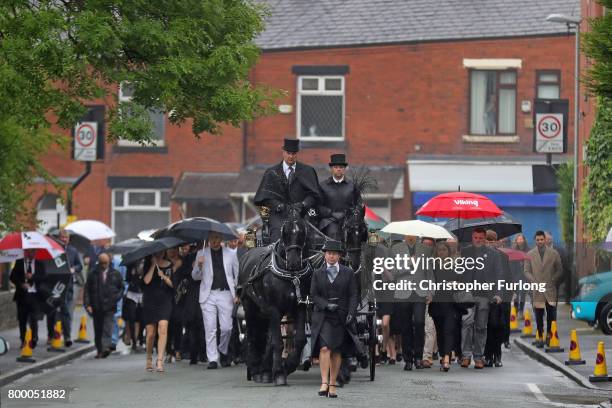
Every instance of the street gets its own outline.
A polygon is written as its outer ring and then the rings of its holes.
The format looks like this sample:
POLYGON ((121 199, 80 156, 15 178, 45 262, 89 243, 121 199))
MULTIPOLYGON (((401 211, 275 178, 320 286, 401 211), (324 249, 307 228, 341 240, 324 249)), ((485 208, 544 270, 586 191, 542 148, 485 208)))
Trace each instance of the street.
POLYGON ((439 372, 436 364, 432 369, 404 372, 402 364, 378 367, 376 380, 372 383, 364 370, 357 371, 349 385, 338 390, 339 398, 335 401, 315 395, 319 385, 318 366, 308 372, 297 372, 290 376, 288 388, 257 384, 247 381, 244 365, 211 371, 202 364, 191 366, 185 361, 166 365, 166 373, 148 373, 144 370, 145 354, 124 354, 127 350, 114 353, 106 360, 95 360, 91 353, 66 365, 35 375, 27 376, 4 387, 1 394, 2 407, 35 407, 58 406, 58 402, 47 400, 8 399, 9 390, 67 389, 68 403, 80 407, 172 407, 177 406, 210 407, 256 407, 325 406, 329 404, 357 407, 423 407, 464 407, 483 406, 494 407, 595 406, 612 398, 612 393, 584 389, 557 372, 534 361, 515 347, 504 354, 504 367, 479 370, 461 368, 454 364, 448 373, 439 372))

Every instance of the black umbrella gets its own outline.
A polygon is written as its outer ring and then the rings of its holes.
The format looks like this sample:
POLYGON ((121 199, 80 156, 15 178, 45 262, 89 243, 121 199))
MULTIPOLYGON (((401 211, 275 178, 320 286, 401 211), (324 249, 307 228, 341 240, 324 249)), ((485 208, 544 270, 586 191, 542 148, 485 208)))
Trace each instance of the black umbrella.
POLYGON ((158 231, 152 236, 168 236, 177 237, 189 242, 204 240, 208 238, 209 233, 214 232, 220 234, 223 240, 232 240, 238 238, 232 230, 226 225, 216 220, 204 217, 195 217, 182 220, 168 226, 167 228, 158 231))
POLYGON ((502 215, 492 218, 458 219, 451 219, 443 226, 457 236, 457 239, 462 242, 467 242, 472 240, 472 231, 478 227, 495 231, 497 233, 498 239, 500 239, 522 232, 522 224, 505 211, 502 215))
POLYGON ((41 261, 44 263, 46 276, 37 286, 37 290, 39 297, 41 310, 47 313, 60 305, 63 301, 71 274, 67 261, 65 252, 63 254, 51 260, 41 261))
POLYGON ((135 249, 147 241, 142 240, 138 238, 130 238, 132 239, 125 240, 112 245, 108 248, 108 252, 118 255, 123 255, 135 249))
POLYGON ((148 256, 167 249, 179 246, 185 243, 185 240, 175 237, 164 237, 157 240, 145 242, 133 250, 126 253, 122 256, 122 265, 128 265, 148 256))
MULTIPOLYGON (((91 241, 87 238, 79 234, 69 231, 70 238, 69 245, 73 246, 77 251, 83 254, 89 254, 91 246, 91 241)), ((50 237, 63 246, 63 243, 59 239, 59 234, 60 230, 56 227, 50 229, 47 234, 50 237)))

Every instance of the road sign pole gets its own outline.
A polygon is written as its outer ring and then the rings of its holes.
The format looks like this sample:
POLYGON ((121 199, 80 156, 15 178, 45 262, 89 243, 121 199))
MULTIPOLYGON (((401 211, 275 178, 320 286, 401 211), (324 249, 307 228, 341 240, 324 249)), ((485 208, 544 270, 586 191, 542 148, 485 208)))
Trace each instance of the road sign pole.
POLYGON ((90 174, 91 170, 91 162, 86 160, 85 165, 85 170, 70 187, 68 192, 67 203, 67 210, 68 216, 73 215, 72 208, 72 196, 73 192, 84 179, 90 174))

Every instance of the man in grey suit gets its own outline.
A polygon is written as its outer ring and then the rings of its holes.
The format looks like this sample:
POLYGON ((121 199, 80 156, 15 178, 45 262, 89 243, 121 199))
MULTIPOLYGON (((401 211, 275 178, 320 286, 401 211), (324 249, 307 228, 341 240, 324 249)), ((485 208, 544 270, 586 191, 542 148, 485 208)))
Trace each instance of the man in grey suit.
POLYGON ((486 291, 482 290, 476 290, 472 291, 475 303, 473 307, 467 309, 467 313, 462 318, 461 348, 462 356, 461 367, 466 368, 470 365, 473 356, 475 369, 484 369, 484 351, 486 342, 489 311, 489 306, 491 302, 501 303, 501 298, 497 289, 497 281, 502 272, 501 260, 496 250, 485 245, 485 230, 481 228, 475 228, 472 233, 472 244, 461 250, 461 257, 475 259, 482 258, 483 269, 473 268, 465 271, 461 279, 465 282, 491 283, 495 285, 495 290, 486 291))
MULTIPOLYGON (((423 369, 422 361, 425 337, 425 312, 426 306, 431 300, 433 295, 432 291, 424 291, 419 288, 419 282, 425 280, 434 281, 433 272, 425 267, 427 265, 421 265, 416 270, 396 269, 393 272, 396 282, 413 282, 416 286, 416 290, 397 290, 394 296, 401 329, 403 348, 403 355, 405 363, 404 370, 411 371, 414 363, 415 369, 423 369)), ((416 241, 418 237, 406 235, 404 241, 395 244, 391 247, 389 256, 394 258, 398 255, 402 256, 407 255, 412 259, 422 258, 421 262, 425 263, 427 257, 431 256, 432 248, 416 241)))
POLYGON ((225 367, 231 364, 228 354, 229 341, 231 336, 232 326, 232 317, 233 305, 238 302, 235 291, 237 277, 239 270, 239 265, 236 252, 229 248, 221 246, 221 235, 211 232, 208 237, 209 247, 200 250, 196 256, 196 263, 192 273, 192 279, 200 281, 199 303, 202 310, 206 341, 206 351, 209 363, 208 369, 218 369, 219 351, 221 355, 220 364, 225 367), (217 318, 219 322, 220 333, 219 344, 217 348, 217 318))

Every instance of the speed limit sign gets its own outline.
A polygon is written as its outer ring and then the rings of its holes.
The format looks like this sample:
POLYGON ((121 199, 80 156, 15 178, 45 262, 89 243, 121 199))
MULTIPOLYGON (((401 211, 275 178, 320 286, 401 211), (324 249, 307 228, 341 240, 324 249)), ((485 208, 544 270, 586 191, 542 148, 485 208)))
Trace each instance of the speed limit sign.
POLYGON ((96 161, 96 155, 98 127, 98 122, 80 122, 75 126, 74 137, 74 159, 81 161, 96 161))
POLYGON ((536 116, 536 127, 535 131, 536 135, 536 152, 541 153, 563 153, 564 148, 563 114, 557 113, 538 113, 536 116))

